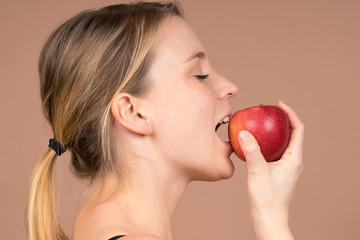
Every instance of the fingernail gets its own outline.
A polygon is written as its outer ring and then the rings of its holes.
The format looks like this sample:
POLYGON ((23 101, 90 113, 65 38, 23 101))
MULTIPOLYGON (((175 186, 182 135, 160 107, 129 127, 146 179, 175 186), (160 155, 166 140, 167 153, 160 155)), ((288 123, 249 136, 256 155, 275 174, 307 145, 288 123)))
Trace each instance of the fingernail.
POLYGON ((243 130, 241 132, 240 130, 239 136, 241 141, 245 141, 249 139, 249 135, 247 131, 243 130))

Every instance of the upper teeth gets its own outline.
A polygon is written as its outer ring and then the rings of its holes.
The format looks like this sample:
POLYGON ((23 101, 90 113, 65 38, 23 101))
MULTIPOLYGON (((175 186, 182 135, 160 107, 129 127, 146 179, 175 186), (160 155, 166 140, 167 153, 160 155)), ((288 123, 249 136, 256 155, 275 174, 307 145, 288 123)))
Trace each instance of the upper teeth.
POLYGON ((224 118, 221 122, 220 120, 220 124, 227 123, 229 122, 230 118, 228 115, 226 118, 224 118))

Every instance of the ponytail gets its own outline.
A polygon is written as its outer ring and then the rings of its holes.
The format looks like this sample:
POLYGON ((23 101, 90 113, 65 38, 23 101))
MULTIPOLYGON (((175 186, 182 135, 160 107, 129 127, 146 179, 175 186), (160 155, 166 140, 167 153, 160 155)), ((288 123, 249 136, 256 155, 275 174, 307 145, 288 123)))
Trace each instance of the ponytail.
POLYGON ((27 240, 68 240, 68 238, 61 228, 56 214, 56 210, 54 194, 54 168, 56 157, 56 152, 49 148, 37 164, 33 172, 27 200, 25 225, 26 229, 27 240))

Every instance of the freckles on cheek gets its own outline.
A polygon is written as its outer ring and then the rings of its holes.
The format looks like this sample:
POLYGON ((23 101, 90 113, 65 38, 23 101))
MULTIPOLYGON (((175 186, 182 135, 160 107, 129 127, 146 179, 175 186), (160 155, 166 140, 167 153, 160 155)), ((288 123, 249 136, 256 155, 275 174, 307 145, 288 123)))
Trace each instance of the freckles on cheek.
POLYGON ((179 124, 177 123, 183 120, 181 119, 187 115, 185 111, 186 109, 186 104, 184 104, 184 100, 180 93, 175 92, 177 91, 170 90, 168 91, 159 92, 156 100, 152 103, 156 105, 152 107, 156 108, 156 115, 158 116, 158 120, 162 123, 169 124, 170 122, 172 126, 177 127, 175 126, 179 124))

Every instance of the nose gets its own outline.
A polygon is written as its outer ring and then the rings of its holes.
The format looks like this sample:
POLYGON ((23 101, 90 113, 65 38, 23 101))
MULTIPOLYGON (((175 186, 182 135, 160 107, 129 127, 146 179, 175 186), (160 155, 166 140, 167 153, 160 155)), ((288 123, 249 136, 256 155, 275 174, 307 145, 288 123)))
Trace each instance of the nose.
POLYGON ((236 95, 238 91, 238 90, 237 86, 227 79, 222 76, 219 75, 219 87, 218 96, 219 100, 226 100, 236 95))

